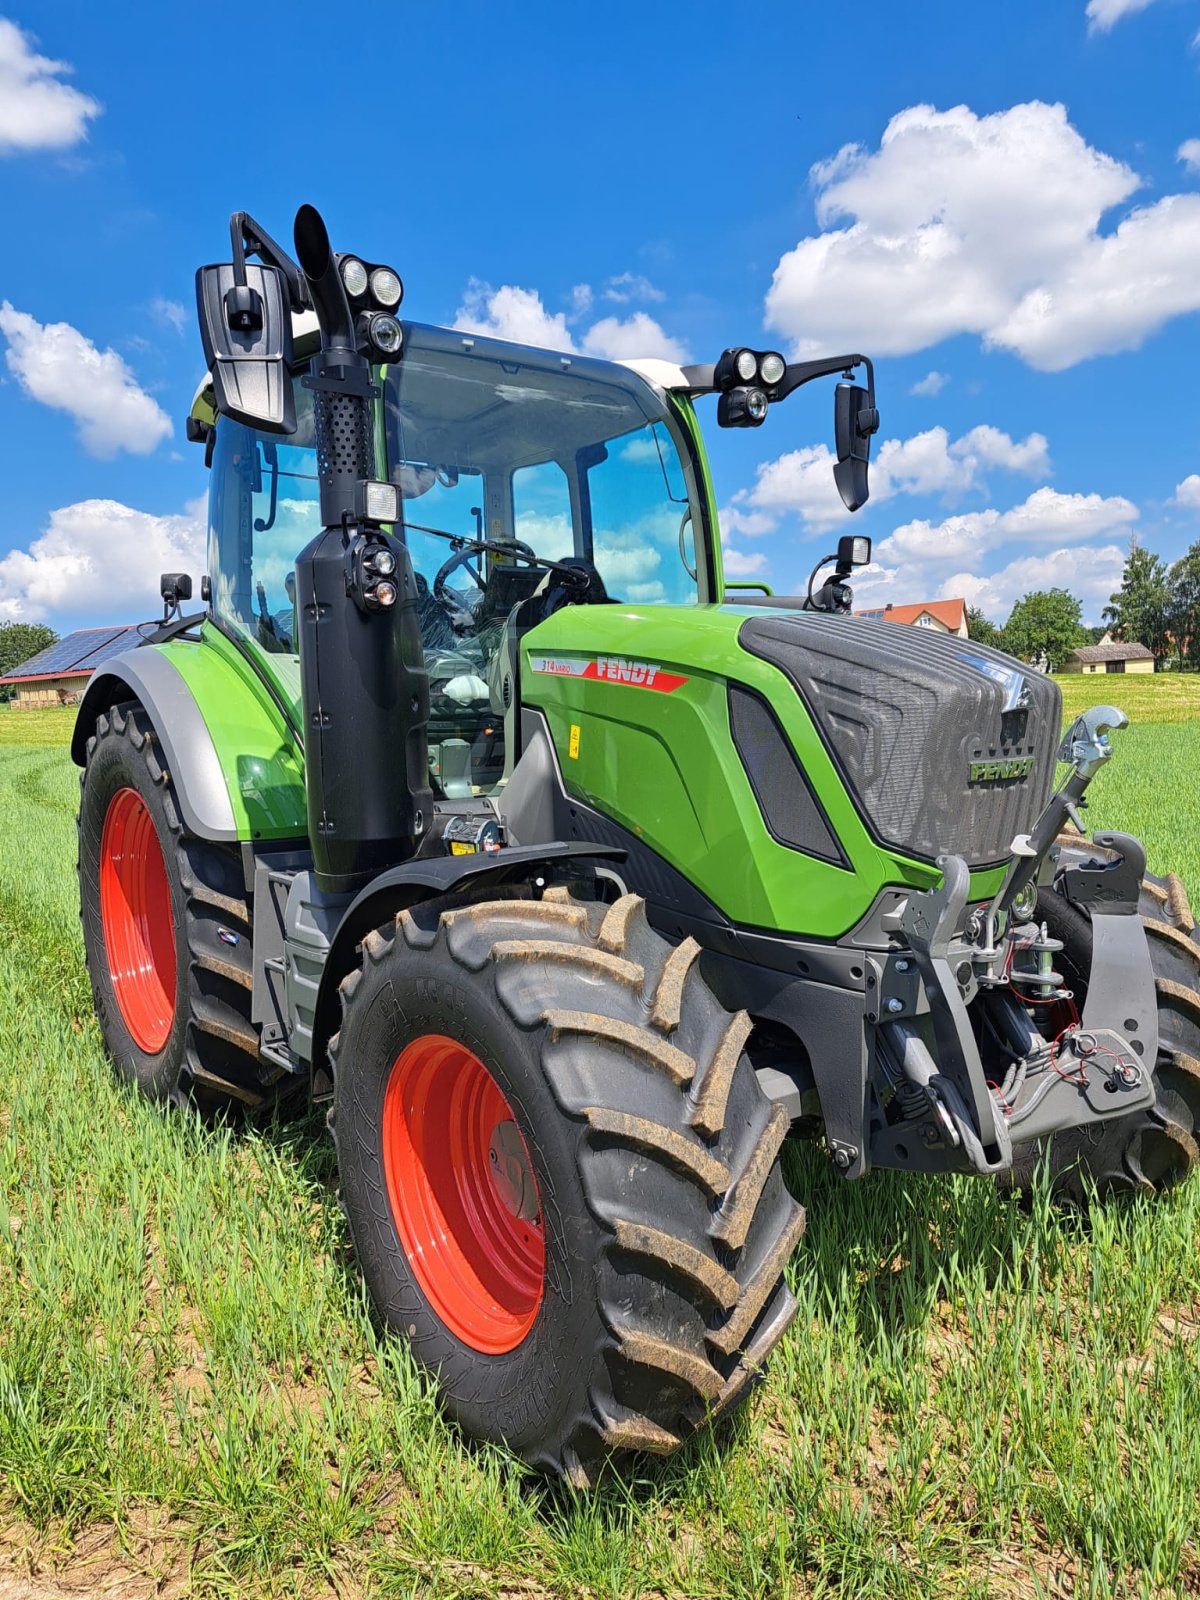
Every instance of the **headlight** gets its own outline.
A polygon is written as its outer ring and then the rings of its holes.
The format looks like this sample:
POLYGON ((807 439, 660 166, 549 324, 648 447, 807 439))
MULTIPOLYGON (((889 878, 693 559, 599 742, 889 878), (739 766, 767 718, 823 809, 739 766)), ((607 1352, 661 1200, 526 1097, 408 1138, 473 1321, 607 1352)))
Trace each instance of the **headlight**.
POLYGON ((376 573, 383 577, 389 577, 395 572, 396 564, 395 558, 391 551, 384 549, 379 549, 373 557, 372 564, 376 573))
POLYGON ((397 590, 395 584, 386 580, 378 583, 373 590, 374 599, 380 607, 389 608, 395 604, 397 597, 397 590))
POLYGON ((366 269, 362 262, 355 258, 349 257, 342 262, 341 271, 344 286, 348 295, 352 298, 359 298, 366 293, 368 285, 368 277, 366 269))
POLYGON ((767 396, 760 389, 752 389, 747 392, 745 403, 746 415, 755 423, 761 422, 767 414, 768 404, 767 396))
POLYGON ((389 268, 379 266, 370 275, 370 287, 371 293, 376 302, 389 309, 393 309, 400 303, 403 293, 403 286, 397 274, 389 268))
POLYGON ((757 361, 755 353, 750 350, 746 349, 738 352, 734 362, 737 375, 743 382, 749 382, 755 377, 757 370, 757 361))
POLYGON ((369 335, 371 341, 380 352, 387 356, 395 355, 400 350, 403 340, 402 328, 396 318, 388 313, 380 313, 370 318, 369 335))
POLYGON ((769 386, 773 386, 782 380, 786 371, 786 363, 782 355, 776 352, 767 352, 761 356, 759 364, 759 371, 762 382, 769 386))

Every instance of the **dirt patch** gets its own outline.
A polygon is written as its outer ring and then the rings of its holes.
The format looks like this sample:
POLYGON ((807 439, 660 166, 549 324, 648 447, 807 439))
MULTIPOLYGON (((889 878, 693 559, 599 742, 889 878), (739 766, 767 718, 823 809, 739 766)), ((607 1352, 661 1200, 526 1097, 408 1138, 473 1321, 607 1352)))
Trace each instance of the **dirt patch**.
POLYGON ((188 1566, 183 1554, 187 1547, 185 1528, 149 1511, 133 1513, 119 1529, 110 1525, 86 1530, 68 1544, 56 1545, 18 1524, 0 1532, 0 1600, 121 1600, 172 1600, 187 1593, 189 1586, 188 1566))

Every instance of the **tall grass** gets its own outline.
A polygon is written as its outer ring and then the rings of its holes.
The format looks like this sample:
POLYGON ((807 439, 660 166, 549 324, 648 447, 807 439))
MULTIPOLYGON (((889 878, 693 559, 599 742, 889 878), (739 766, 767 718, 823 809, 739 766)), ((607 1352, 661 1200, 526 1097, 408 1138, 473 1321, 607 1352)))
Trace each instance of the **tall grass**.
MULTIPOLYGON (((0 1571, 60 1568, 63 1585, 185 1588, 202 1595, 298 1594, 692 1596, 1147 1596, 1200 1590, 1200 1182, 1162 1200, 1059 1216, 1041 1196, 1022 1209, 981 1182, 876 1174, 842 1185, 814 1149, 786 1151, 788 1181, 808 1207, 809 1231, 788 1272, 802 1309, 749 1413, 719 1438, 586 1498, 531 1482, 503 1451, 469 1448, 441 1419, 401 1347, 379 1339, 364 1303, 335 1198, 330 1152, 315 1121, 211 1133, 182 1116, 163 1117, 116 1085, 102 1056, 82 969, 73 869, 76 775, 53 740, 0 751, 0 1481, 0 1571)), ((1160 837, 1160 863, 1186 872, 1196 893, 1195 804, 1183 779, 1194 728, 1134 728, 1098 784, 1093 814, 1160 837)))

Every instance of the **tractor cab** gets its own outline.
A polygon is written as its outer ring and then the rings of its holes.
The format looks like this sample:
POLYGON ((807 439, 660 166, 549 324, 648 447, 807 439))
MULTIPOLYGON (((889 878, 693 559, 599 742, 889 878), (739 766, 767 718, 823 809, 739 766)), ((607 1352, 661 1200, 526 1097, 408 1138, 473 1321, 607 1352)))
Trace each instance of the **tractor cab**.
MULTIPOLYGON (((718 598, 713 516, 701 446, 689 403, 626 367, 413 324, 404 324, 404 361, 385 367, 376 423, 383 442, 381 475, 399 490, 399 521, 392 526, 410 555, 430 697, 429 762, 434 791, 458 798, 494 788, 504 773, 504 706, 489 680, 510 616, 522 631, 567 602, 691 607, 718 598)), ((282 436, 221 415, 213 420, 208 568, 213 615, 239 635, 299 715, 300 681, 294 559, 319 528, 319 479, 309 362, 302 346, 291 371, 294 428, 282 436)))

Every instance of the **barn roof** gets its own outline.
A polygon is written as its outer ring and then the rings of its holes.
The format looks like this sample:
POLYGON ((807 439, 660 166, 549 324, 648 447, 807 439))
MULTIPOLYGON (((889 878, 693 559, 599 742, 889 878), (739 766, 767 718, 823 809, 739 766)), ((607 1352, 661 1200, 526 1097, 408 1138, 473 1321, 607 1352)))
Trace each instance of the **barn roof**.
POLYGON ((1071 657, 1085 663, 1098 663, 1119 660, 1153 659, 1153 652, 1146 646, 1138 642, 1113 642, 1079 647, 1070 652, 1071 657))
POLYGON ((957 632, 963 623, 967 604, 961 597, 913 604, 898 605, 890 604, 881 609, 877 607, 855 613, 873 619, 913 625, 921 614, 928 613, 942 623, 952 632, 957 632))
POLYGON ((41 679, 77 676, 88 677, 100 663, 140 642, 136 624, 109 627, 79 630, 68 635, 17 666, 8 675, 0 676, 0 685, 41 679))

